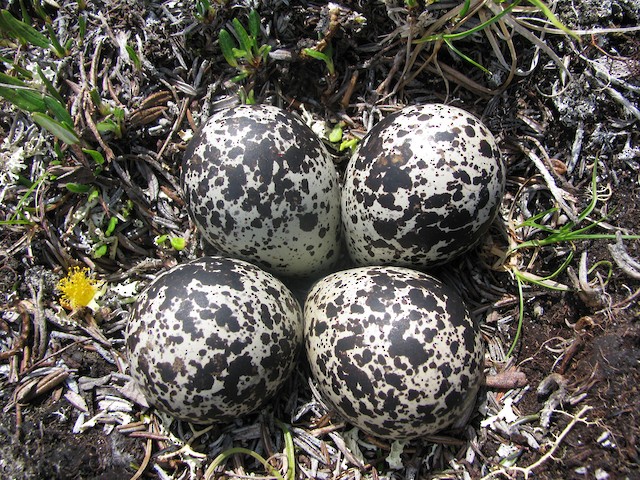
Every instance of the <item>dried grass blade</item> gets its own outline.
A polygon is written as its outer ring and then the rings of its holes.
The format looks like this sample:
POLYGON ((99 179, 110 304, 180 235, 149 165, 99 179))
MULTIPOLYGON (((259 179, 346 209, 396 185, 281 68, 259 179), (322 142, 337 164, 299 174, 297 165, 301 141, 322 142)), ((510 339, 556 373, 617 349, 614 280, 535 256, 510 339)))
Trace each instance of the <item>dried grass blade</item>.
MULTIPOLYGON (((537 37, 526 28, 518 23, 517 19, 510 15, 506 15, 502 17, 505 23, 512 27, 516 32, 535 45, 547 54, 567 76, 570 80, 573 78, 570 72, 564 63, 552 49, 541 39, 537 37)), ((487 5, 496 15, 502 11, 499 6, 492 2, 487 2, 487 5)))
POLYGON ((613 259, 620 269, 629 276, 636 279, 640 279, 640 263, 632 257, 627 251, 623 242, 622 234, 619 232, 616 233, 616 243, 608 245, 608 248, 613 259))
POLYGON ((570 196, 566 191, 557 186, 552 174, 546 166, 543 160, 539 157, 530 149, 520 144, 521 149, 534 164, 542 176, 550 192, 560 207, 574 223, 578 221, 578 216, 574 210, 569 205, 565 199, 565 197, 570 196))

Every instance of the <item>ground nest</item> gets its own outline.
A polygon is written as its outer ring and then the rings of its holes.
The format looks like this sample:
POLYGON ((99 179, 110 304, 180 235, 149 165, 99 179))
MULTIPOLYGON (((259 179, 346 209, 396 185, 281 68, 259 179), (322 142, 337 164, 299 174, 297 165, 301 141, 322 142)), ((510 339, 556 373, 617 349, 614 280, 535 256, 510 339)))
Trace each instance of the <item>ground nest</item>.
MULTIPOLYGON (((640 109, 638 0, 562 1, 547 6, 536 2, 383 1, 330 3, 285 1, 34 1, 6 1, 0 22, 0 257, 0 397, 2 401, 0 463, 1 478, 317 478, 321 479, 538 478, 638 478, 640 474, 640 321, 640 229, 640 109), (241 103, 268 103, 298 113, 325 143, 341 172, 363 135, 380 119, 406 105, 437 102, 459 106, 481 118, 499 140, 507 170, 507 186, 502 208, 488 235, 474 251, 431 273, 457 288, 482 326, 487 379, 467 426, 401 445, 371 437, 342 422, 318 397, 303 363, 268 408, 230 423, 204 426, 172 421, 148 406, 130 379, 122 335, 135 297, 159 272, 208 252, 187 214, 179 184, 182 151, 199 126, 217 110, 241 103), (79 288, 68 294, 70 281, 79 288)), ((310 285, 293 285, 300 296, 310 285)))

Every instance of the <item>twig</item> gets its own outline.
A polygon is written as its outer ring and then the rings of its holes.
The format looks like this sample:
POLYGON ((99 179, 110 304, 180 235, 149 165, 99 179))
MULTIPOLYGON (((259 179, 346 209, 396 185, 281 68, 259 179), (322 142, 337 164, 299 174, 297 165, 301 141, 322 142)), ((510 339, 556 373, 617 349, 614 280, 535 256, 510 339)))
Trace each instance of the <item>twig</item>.
MULTIPOLYGON (((523 145, 519 145, 522 150, 529 158, 540 172, 550 192, 561 208, 573 222, 576 222, 578 217, 576 213, 568 204, 565 199, 568 194, 566 191, 558 187, 553 176, 545 164, 546 163, 530 149, 523 145)), ((534 141, 540 146, 539 141, 534 141)))
POLYGON ((505 467, 491 473, 481 478, 481 480, 487 480, 496 477, 500 475, 508 477, 510 473, 522 473, 525 479, 528 479, 535 469, 541 466, 550 459, 552 459, 555 452, 559 448, 563 441, 577 423, 583 422, 585 413, 592 408, 589 406, 585 406, 579 411, 577 415, 573 416, 570 422, 558 436, 548 451, 535 462, 527 467, 505 467))
POLYGON ((608 245, 608 248, 613 259, 623 272, 635 279, 640 279, 640 263, 629 255, 622 241, 622 234, 618 231, 616 234, 616 243, 612 245, 608 245))
POLYGON ((145 450, 145 455, 142 462, 140 466, 136 472, 131 478, 131 480, 136 480, 141 477, 149 464, 152 452, 152 443, 153 439, 149 438, 146 443, 145 450))

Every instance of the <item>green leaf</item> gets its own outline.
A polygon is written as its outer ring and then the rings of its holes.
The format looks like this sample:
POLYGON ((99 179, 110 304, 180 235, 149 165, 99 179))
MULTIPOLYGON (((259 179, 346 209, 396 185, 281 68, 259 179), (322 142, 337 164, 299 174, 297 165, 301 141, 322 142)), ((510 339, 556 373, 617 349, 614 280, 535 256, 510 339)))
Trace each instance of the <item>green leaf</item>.
POLYGON ((252 9, 248 16, 248 21, 249 29, 250 33, 254 40, 257 39, 260 33, 260 28, 261 24, 259 15, 255 9, 252 9))
POLYGON ((350 150, 354 151, 358 143, 358 139, 357 138, 354 138, 344 141, 340 144, 339 151, 343 151, 347 149, 352 149, 350 150))
POLYGON ((51 46, 49 39, 30 25, 17 19, 7 10, 3 9, 0 13, 0 30, 4 31, 7 34, 16 38, 25 44, 37 46, 43 48, 48 48, 51 46))
POLYGON ((39 112, 35 112, 31 114, 32 119, 39 125, 47 130, 62 141, 70 145, 78 144, 81 141, 75 132, 62 123, 52 118, 45 114, 39 112))
POLYGON ((46 112, 47 108, 42 94, 30 89, 18 89, 0 85, 0 95, 18 108, 27 112, 39 112, 43 113, 46 112))
POLYGON ((104 157, 99 151, 90 149, 82 149, 83 153, 89 155, 98 165, 102 165, 106 162, 105 161, 104 157))
POLYGON ((460 11, 458 15, 458 18, 462 18, 466 15, 469 10, 470 6, 470 0, 464 0, 462 9, 460 11))
POLYGON ((49 112, 53 114, 54 118, 63 124, 71 130, 75 129, 74 128, 73 119, 67 110, 65 105, 60 103, 58 100, 50 96, 45 96, 44 99, 45 104, 49 112))
POLYGON ((60 104, 64 105, 65 101, 64 100, 58 91, 44 74, 38 64, 37 71, 39 76, 41 80, 44 84, 49 94, 57 100, 60 104))
POLYGON ((0 72, 0 82, 6 84, 10 85, 14 85, 23 87, 27 87, 27 84, 23 81, 15 77, 10 76, 2 72, 0 72))
POLYGON ((107 228, 104 233, 107 237, 111 236, 113 234, 118 223, 118 219, 116 216, 112 216, 109 220, 109 222, 107 228))
POLYGON ((248 62, 253 62, 254 58, 253 53, 254 48, 256 48, 256 43, 255 39, 250 38, 246 30, 237 18, 234 18, 232 22, 235 32, 238 38, 240 48, 246 52, 246 58, 248 62))
POLYGON ((336 143, 341 141, 343 136, 343 129, 341 125, 337 124, 330 132, 328 138, 331 143, 336 143))
POLYGON ((71 192, 73 193, 82 194, 89 192, 91 190, 91 186, 89 185, 82 184, 71 182, 65 184, 65 188, 71 192))
POLYGON ((233 49, 232 47, 232 53, 235 58, 243 58, 248 57, 248 54, 246 50, 240 49, 234 47, 233 49))
POLYGON ((125 45, 125 49, 136 70, 140 70, 141 68, 141 61, 134 48, 129 45, 125 45))
POLYGON ((247 93, 244 87, 241 87, 238 92, 238 94, 240 98, 241 103, 247 105, 255 105, 256 103, 255 95, 254 94, 254 90, 252 89, 247 93))
POLYGON ((264 44, 258 50, 258 56, 262 58, 262 61, 266 62, 267 58, 268 60, 268 55, 272 48, 270 45, 264 44))
POLYGON ((109 133, 107 132, 113 133, 117 135, 120 130, 120 128, 117 123, 110 119, 107 119, 103 121, 96 124, 97 130, 101 133, 109 133))
POLYGON ((53 50, 59 58, 66 57, 68 53, 66 49, 61 45, 53 28, 48 22, 46 26, 50 38, 50 42, 53 50))
POLYGON ((220 47, 224 57, 228 64, 234 68, 238 66, 237 60, 233 53, 234 45, 231 36, 227 30, 221 28, 218 39, 220 47))
MULTIPOLYGON (((22 67, 14 62, 13 60, 3 56, 0 56, 0 63, 6 63, 7 65, 11 65, 12 68, 20 77, 25 78, 30 80, 34 78, 32 72, 22 67)), ((14 76, 9 78, 15 78, 14 76)))
POLYGON ((472 28, 457 33, 441 34, 437 34, 424 37, 415 41, 415 43, 419 43, 430 42, 442 39, 454 40, 463 38, 485 29, 494 23, 498 22, 503 17, 513 10, 523 0, 515 0, 515 1, 502 10, 501 12, 472 28))
POLYGON ((154 239, 154 243, 159 246, 161 245, 167 240, 168 236, 169 235, 164 234, 159 236, 154 239))
POLYGON ((91 202, 95 200, 97 200, 100 195, 100 193, 98 189, 96 188, 92 188, 91 191, 88 196, 87 201, 87 202, 91 202))
POLYGON ((321 60, 327 63, 328 59, 328 58, 326 54, 312 48, 305 48, 303 51, 305 55, 306 55, 315 59, 321 60))
POLYGON ((237 83, 243 80, 249 76, 248 72, 244 71, 238 75, 232 78, 231 81, 235 83, 237 83))
POLYGON ((331 45, 328 45, 325 52, 322 52, 312 48, 306 48, 303 50, 304 54, 305 54, 312 58, 324 61, 330 74, 333 75, 335 74, 335 70, 333 61, 332 56, 332 50, 331 45))
POLYGON ((104 244, 98 247, 94 250, 93 257, 97 259, 102 257, 107 254, 108 250, 108 245, 104 244))
POLYGON ((86 35, 86 16, 87 15, 83 14, 78 17, 79 35, 81 42, 83 41, 86 35))
POLYGON ((180 251, 184 250, 184 249, 186 245, 186 241, 184 238, 180 237, 170 237, 170 242, 172 246, 175 250, 180 251))

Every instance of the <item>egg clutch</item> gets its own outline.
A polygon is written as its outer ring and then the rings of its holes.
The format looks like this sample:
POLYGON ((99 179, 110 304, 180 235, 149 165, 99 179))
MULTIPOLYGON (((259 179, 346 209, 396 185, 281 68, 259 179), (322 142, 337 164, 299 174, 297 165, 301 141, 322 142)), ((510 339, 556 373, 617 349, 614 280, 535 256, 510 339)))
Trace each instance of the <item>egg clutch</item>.
POLYGON ((219 253, 177 266, 159 276, 139 295, 126 330, 126 345, 132 376, 152 405, 174 417, 195 423, 226 421, 256 411, 285 384, 301 354, 306 355, 314 383, 327 406, 350 423, 367 433, 390 439, 409 439, 464 425, 472 411, 483 376, 483 348, 478 323, 471 318, 457 292, 423 270, 445 263, 471 250, 486 233, 498 212, 505 184, 505 171, 495 139, 476 117, 460 109, 443 105, 411 106, 389 115, 370 130, 349 162, 342 185, 329 152, 300 118, 274 106, 239 106, 218 113, 208 120, 189 144, 183 159, 181 182, 189 214, 202 236, 219 253), (302 307, 281 279, 316 278, 302 307), (344 250, 350 261, 350 268, 337 266, 344 250))

